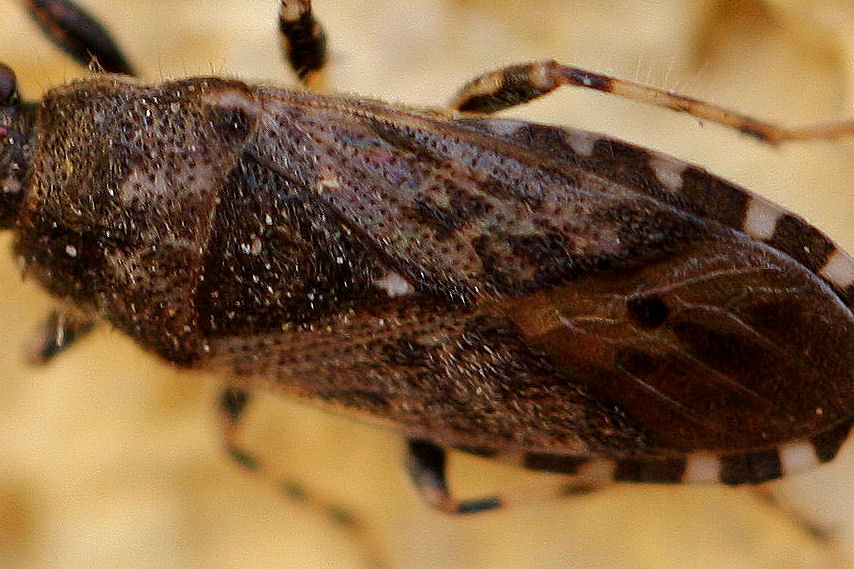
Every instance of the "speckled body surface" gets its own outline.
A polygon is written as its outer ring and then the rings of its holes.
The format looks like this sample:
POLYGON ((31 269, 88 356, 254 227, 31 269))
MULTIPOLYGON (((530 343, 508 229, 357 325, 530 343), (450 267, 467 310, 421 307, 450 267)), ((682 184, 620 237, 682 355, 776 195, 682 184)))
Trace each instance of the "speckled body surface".
POLYGON ((818 462, 832 458, 850 428, 854 378, 848 356, 854 333, 850 304, 854 282, 851 258, 803 220, 696 167, 621 142, 582 132, 509 120, 446 116, 366 101, 261 87, 215 78, 188 79, 150 87, 107 77, 77 82, 47 93, 36 121, 32 174, 26 178, 16 249, 24 269, 57 296, 110 321, 145 347, 177 365, 214 371, 268 384, 394 425, 410 437, 523 461, 529 466, 572 473, 589 457, 630 461, 615 478, 673 482, 684 479, 693 453, 723 455, 714 477, 730 483, 762 481, 788 472, 776 447, 808 440, 818 462))
MULTIPOLYGON (((219 380, 206 374, 178 372, 132 344, 124 335, 104 326, 50 366, 37 369, 22 364, 21 345, 51 305, 34 281, 22 283, 8 248, 11 232, 5 232, 2 279, 4 390, 0 444, 4 458, 0 472, 0 559, 6 567, 98 565, 102 567, 152 566, 210 567, 256 566, 361 567, 355 548, 313 512, 279 499, 274 490, 224 460, 212 415, 219 380)), ((728 4, 725 14, 719 2, 542 2, 536 10, 504 0, 343 3, 317 0, 317 8, 329 30, 334 51, 332 85, 346 92, 421 105, 444 104, 465 81, 498 64, 550 57, 685 93, 793 125, 849 114, 851 19, 846 1, 824 2, 834 18, 811 5, 760 1, 728 4), (758 6, 774 11, 774 21, 752 14, 758 6)), ((788 566, 815 569, 835 566, 821 546, 742 487, 624 485, 586 497, 532 503, 466 521, 436 514, 416 496, 402 472, 400 434, 273 394, 258 400, 249 421, 251 444, 282 473, 300 478, 309 487, 356 508, 400 567, 551 567, 656 568, 788 566)), ((849 250, 853 248, 850 200, 851 150, 849 143, 787 145, 777 150, 693 119, 588 92, 568 91, 516 111, 511 116, 604 132, 699 164, 806 216, 849 250)), ((284 85, 293 83, 276 50, 271 2, 138 2, 130 10, 125 2, 93 0, 83 2, 114 29, 144 77, 152 81, 210 73, 284 85)), ((86 72, 42 39, 15 2, 0 6, 6 31, 0 59, 14 68, 29 99, 86 72)), ((830 464, 770 485, 838 534, 842 549, 852 549, 852 453, 844 452, 830 464)), ((558 485, 565 479, 451 453, 452 469, 461 493, 558 485)))

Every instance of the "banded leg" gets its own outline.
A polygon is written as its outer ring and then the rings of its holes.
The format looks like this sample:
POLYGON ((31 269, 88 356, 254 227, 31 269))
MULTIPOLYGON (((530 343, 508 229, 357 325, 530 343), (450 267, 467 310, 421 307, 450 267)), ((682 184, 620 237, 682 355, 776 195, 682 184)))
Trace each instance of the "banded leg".
POLYGON ((70 0, 21 0, 26 10, 48 38, 83 66, 94 65, 96 69, 111 73, 130 75, 135 74, 127 59, 101 23, 70 0))
POLYGON ((310 509, 321 513, 343 532, 355 544, 365 560, 365 566, 374 569, 380 569, 388 566, 379 548, 368 531, 364 528, 355 514, 340 505, 326 500, 310 492, 301 483, 279 477, 270 471, 252 454, 246 451, 240 443, 238 431, 250 401, 249 393, 242 388, 230 387, 221 393, 219 405, 219 413, 223 438, 227 453, 232 460, 245 469, 271 483, 278 488, 285 497, 310 509))
POLYGON ((326 35, 321 25, 314 17, 312 13, 310 0, 282 0, 280 9, 278 22, 280 34, 280 42, 283 54, 300 81, 305 84, 310 84, 315 82, 327 61, 327 47, 326 35))
POLYGON ((444 449, 428 441, 417 439, 409 439, 408 445, 407 467, 414 485, 421 495, 433 507, 448 514, 470 514, 494 510, 516 503, 578 495, 597 490, 600 486, 594 483, 580 482, 572 482, 564 484, 554 491, 547 491, 541 494, 526 493, 515 498, 492 496, 477 499, 457 500, 451 494, 446 479, 446 454, 444 449))
POLYGON ((461 88, 450 105, 452 109, 490 114, 536 99, 562 86, 582 87, 679 111, 738 130, 768 144, 776 145, 786 141, 830 139, 854 135, 854 120, 850 120, 797 128, 787 128, 758 120, 722 107, 671 92, 561 64, 552 60, 510 66, 479 76, 461 88))
POLYGON ((35 365, 41 365, 46 364, 81 338, 86 336, 95 327, 95 320, 90 317, 57 310, 53 310, 46 318, 29 344, 26 352, 28 362, 35 365))

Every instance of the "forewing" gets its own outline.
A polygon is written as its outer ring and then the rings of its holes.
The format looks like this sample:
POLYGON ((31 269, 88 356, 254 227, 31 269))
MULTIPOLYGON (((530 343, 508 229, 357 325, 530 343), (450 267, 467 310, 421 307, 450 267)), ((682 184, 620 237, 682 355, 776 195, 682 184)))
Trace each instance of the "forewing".
POLYGON ((854 265, 831 241, 801 219, 744 190, 677 160, 590 134, 512 121, 481 119, 457 121, 378 105, 270 92, 266 120, 291 128, 287 138, 262 129, 257 149, 265 163, 313 191, 394 271, 411 283, 414 294, 438 295, 471 303, 493 303, 511 317, 528 344, 557 366, 557 373, 593 392, 640 424, 655 443, 650 452, 739 451, 769 448, 782 442, 813 436, 850 420, 854 401, 851 295, 854 265))

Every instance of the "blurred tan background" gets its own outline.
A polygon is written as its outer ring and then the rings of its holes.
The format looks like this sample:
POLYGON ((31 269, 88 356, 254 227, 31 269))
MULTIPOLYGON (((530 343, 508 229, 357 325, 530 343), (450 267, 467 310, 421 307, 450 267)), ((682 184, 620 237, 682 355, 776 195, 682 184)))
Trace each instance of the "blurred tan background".
MULTIPOLYGON (((10 258, 0 258, 0 362, 0 568, 169 566, 212 569, 230 567, 363 567, 360 549, 317 512, 278 498, 275 491, 232 466, 221 453, 213 408, 219 382, 214 378, 174 372, 105 327, 44 370, 22 364, 21 346, 46 311, 49 300, 31 283, 22 284, 10 258)), ((551 57, 599 71, 668 88, 791 125, 854 115, 854 4, 844 0, 571 1, 567 0, 421 0, 417 2, 317 0, 316 11, 329 31, 332 53, 330 81, 338 89, 410 104, 441 105, 466 79, 502 64, 551 57)), ((854 550, 854 449, 849 448, 831 466, 773 485, 775 493, 837 536, 834 548, 822 547, 782 514, 742 489, 622 486, 596 494, 462 519, 435 514, 417 499, 401 466, 403 444, 394 433, 368 427, 291 402, 268 398, 250 414, 253 444, 283 472, 358 513, 392 568, 832 568, 848 566, 854 550)), ((611 134, 687 159, 757 191, 809 218, 849 250, 854 250, 854 141, 792 145, 774 151, 733 132, 689 118, 592 93, 565 91, 511 114, 611 134)), ((89 0, 82 3, 109 24, 138 70, 149 80, 212 73, 283 84, 293 83, 288 70, 280 63, 274 28, 275 0, 89 0)), ((44 40, 14 2, 0 3, 0 60, 17 69, 25 96, 37 99, 44 90, 85 73, 44 40)), ((451 466, 461 494, 556 484, 558 479, 455 456, 451 466)))

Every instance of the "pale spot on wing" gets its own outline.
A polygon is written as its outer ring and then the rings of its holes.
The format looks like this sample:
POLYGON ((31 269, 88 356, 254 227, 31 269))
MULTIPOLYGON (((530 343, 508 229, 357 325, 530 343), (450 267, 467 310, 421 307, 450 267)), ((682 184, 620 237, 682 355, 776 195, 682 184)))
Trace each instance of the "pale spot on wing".
POLYGON ((682 477, 682 481, 688 483, 710 484, 719 482, 719 478, 721 467, 720 461, 718 457, 712 454, 706 453, 695 453, 687 456, 685 469, 682 477))
POLYGON ((374 286, 384 290, 390 298, 395 298, 405 296, 411 294, 415 291, 414 287, 398 273, 390 270, 388 273, 373 281, 374 286))
POLYGON ((318 193, 322 194, 328 191, 332 191, 337 190, 341 188, 341 184, 339 180, 334 178, 329 178, 323 177, 318 180, 316 187, 318 193))
POLYGON ((565 135, 568 143, 572 150, 578 155, 584 157, 589 157, 593 156, 595 144, 601 137, 593 133, 571 130, 566 130, 565 135))
POLYGON ((848 254, 837 248, 829 257, 824 266, 818 270, 819 275, 839 288, 844 289, 854 284, 854 260, 848 254))
POLYGON ((251 91, 240 91, 233 89, 214 89, 216 90, 203 91, 199 96, 200 101, 214 106, 219 106, 229 108, 239 108, 251 115, 257 114, 260 110, 259 106, 253 98, 251 91))
POLYGON ((683 184, 683 172, 689 167, 687 163, 659 154, 650 155, 649 165, 654 172, 659 182, 668 189, 675 192, 680 190, 683 184))
POLYGON ((526 122, 513 120, 505 120, 494 120, 490 121, 486 124, 490 131, 499 136, 509 137, 511 136, 520 129, 528 125, 526 122))
POLYGON ((764 199, 757 196, 752 196, 746 211, 743 223, 743 231, 752 237, 762 240, 768 240, 773 236, 778 220, 785 212, 779 207, 764 199))

